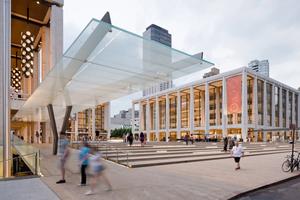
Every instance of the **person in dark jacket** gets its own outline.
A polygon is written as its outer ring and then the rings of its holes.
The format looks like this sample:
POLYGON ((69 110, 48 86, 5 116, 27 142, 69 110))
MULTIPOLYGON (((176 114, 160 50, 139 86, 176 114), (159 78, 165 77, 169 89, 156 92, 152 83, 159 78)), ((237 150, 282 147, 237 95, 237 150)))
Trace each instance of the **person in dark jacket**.
POLYGON ((132 146, 133 142, 133 138, 134 140, 133 135, 131 132, 128 136, 127 141, 128 141, 130 146, 132 146))
POLYGON ((227 152, 228 140, 228 138, 226 136, 224 139, 224 149, 223 147, 224 152, 227 152))
POLYGON ((143 132, 140 133, 140 139, 141 145, 143 148, 144 145, 145 137, 143 132))

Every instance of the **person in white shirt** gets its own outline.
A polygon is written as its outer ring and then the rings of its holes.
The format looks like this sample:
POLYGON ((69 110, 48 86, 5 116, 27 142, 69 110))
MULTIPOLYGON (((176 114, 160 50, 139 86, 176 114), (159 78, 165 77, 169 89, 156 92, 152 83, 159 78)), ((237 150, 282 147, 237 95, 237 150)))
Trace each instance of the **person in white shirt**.
POLYGON ((236 141, 235 145, 232 149, 231 152, 231 156, 234 158, 235 162, 236 164, 237 162, 237 167, 234 169, 239 170, 240 168, 240 159, 244 154, 243 147, 236 141))

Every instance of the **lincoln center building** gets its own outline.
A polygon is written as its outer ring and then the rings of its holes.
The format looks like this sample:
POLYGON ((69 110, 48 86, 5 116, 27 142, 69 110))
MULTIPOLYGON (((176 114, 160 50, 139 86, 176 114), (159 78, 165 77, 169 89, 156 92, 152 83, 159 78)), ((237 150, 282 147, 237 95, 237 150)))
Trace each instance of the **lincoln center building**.
POLYGON ((147 141, 174 141, 183 138, 186 134, 193 135, 194 138, 199 140, 210 139, 219 140, 225 136, 241 138, 245 141, 258 141, 285 140, 290 138, 290 133, 289 128, 290 124, 295 124, 298 128, 299 120, 299 91, 273 79, 255 72, 249 68, 244 67, 232 71, 208 77, 198 81, 179 87, 170 89, 133 101, 132 107, 139 110, 140 132, 147 132, 147 141))

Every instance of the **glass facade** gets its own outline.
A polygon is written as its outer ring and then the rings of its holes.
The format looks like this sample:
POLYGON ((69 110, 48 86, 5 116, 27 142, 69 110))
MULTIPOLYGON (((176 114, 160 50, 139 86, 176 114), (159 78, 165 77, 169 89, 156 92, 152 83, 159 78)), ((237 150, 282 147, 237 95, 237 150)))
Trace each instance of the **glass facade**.
POLYGON ((205 126, 205 91, 200 89, 200 88, 195 87, 197 88, 194 88, 194 127, 201 127, 205 126))
POLYGON ((175 95, 169 95, 169 118, 170 122, 169 126, 171 126, 168 128, 172 129, 175 129, 177 126, 177 96, 175 95))
POLYGON ((190 112, 189 114, 190 108, 190 96, 189 91, 185 90, 187 91, 182 91, 181 94, 181 128, 189 128, 190 112))
POLYGON ((166 127, 166 100, 167 99, 163 98, 159 100, 159 129, 165 129, 166 127))
POLYGON ((252 124, 254 120, 252 119, 254 119, 253 110, 254 110, 253 101, 254 96, 253 93, 254 88, 253 87, 254 81, 253 77, 249 76, 247 78, 247 102, 248 118, 248 123, 251 124, 252 124))
POLYGON ((287 114, 286 110, 287 102, 286 100, 287 92, 285 89, 282 89, 282 126, 285 127, 287 126, 286 118, 287 114))
POLYGON ((264 125, 264 107, 263 103, 264 99, 264 83, 263 81, 258 79, 257 82, 257 101, 258 105, 257 103, 258 111, 258 125, 264 125))
MULTIPOLYGON (((223 81, 218 80, 208 83, 209 104, 205 105, 206 86, 202 83, 198 85, 193 85, 193 105, 191 105, 191 100, 190 89, 181 89, 180 92, 174 91, 168 94, 169 101, 169 105, 166 105, 166 101, 165 96, 153 97, 150 100, 150 128, 153 138, 158 137, 159 140, 164 140, 167 134, 166 127, 167 122, 166 115, 169 114, 169 128, 173 138, 193 133, 195 138, 203 138, 208 132, 210 139, 220 139, 223 137, 222 130, 223 129, 222 122, 223 112, 227 110, 227 130, 228 136, 236 136, 240 139, 244 133, 241 127, 242 115, 242 74, 237 74, 226 78, 226 92, 223 92, 223 81), (156 99, 158 99, 159 125, 159 133, 155 132, 155 127, 156 99), (226 108, 224 111, 223 98, 223 94, 227 95, 226 98, 226 108), (207 122, 205 118, 207 113, 209 116, 208 131, 205 126, 207 122), (194 116, 190 116, 190 110, 192 106, 194 108, 193 112, 194 116), (191 124, 191 119, 193 119, 193 130, 190 130, 191 124), (174 131, 179 123, 181 128, 174 131), (170 112, 166 113, 166 106, 168 106, 170 112), (176 115, 178 111, 180 111, 180 115, 176 115), (176 98, 180 97, 180 101, 176 98), (206 114, 206 108, 208 109, 206 114)), ((254 141, 262 141, 267 138, 270 141, 280 134, 271 131, 267 132, 261 132, 256 139, 254 128, 255 124, 269 128, 273 126, 279 128, 281 123, 280 118, 282 114, 282 127, 286 127, 293 121, 298 122, 298 105, 299 95, 290 90, 284 89, 280 92, 280 87, 275 83, 266 81, 270 80, 257 79, 256 85, 254 76, 250 73, 247 77, 247 106, 248 121, 246 121, 247 131, 247 137, 254 141), (257 95, 253 94, 257 89, 257 95), (280 111, 282 106, 282 113, 280 111), (257 115, 255 113, 257 108, 257 115), (255 119, 256 116, 259 118, 255 119)), ((147 121, 145 114, 143 121, 147 121)), ((144 106, 144 112, 146 112, 146 107, 144 106)))

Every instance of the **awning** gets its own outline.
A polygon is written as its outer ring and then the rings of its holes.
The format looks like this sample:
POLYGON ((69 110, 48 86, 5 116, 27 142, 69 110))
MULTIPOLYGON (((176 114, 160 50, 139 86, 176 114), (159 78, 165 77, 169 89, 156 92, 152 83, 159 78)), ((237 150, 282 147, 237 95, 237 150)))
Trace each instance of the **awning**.
POLYGON ((64 54, 60 61, 48 74, 45 79, 29 98, 23 106, 14 117, 15 120, 32 121, 44 121, 48 119, 48 115, 46 107, 49 104, 53 104, 56 117, 64 116, 64 108, 68 105, 73 105, 73 112, 75 112, 137 92, 161 82, 171 79, 175 79, 212 66, 213 64, 198 57, 190 55, 157 42, 150 40, 107 23, 93 18, 78 37, 64 54))

